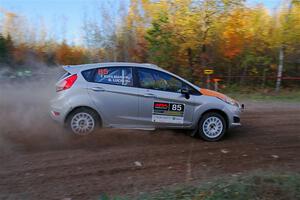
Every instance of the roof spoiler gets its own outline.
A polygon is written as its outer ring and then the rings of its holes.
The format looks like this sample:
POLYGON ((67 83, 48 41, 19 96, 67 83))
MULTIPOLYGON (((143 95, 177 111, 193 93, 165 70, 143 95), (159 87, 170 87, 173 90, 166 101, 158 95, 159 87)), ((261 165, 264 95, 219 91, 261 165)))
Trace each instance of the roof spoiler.
POLYGON ((70 65, 65 65, 61 67, 66 71, 71 74, 75 74, 76 73, 80 70, 80 66, 72 65, 74 66, 70 65))

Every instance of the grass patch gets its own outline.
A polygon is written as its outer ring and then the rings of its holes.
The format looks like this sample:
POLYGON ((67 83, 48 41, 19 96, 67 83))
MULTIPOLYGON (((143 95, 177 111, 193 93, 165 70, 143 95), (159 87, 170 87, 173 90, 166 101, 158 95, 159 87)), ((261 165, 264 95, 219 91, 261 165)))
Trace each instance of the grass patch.
POLYGON ((269 101, 275 101, 296 102, 300 102, 300 90, 298 89, 292 89, 282 88, 280 92, 276 93, 273 88, 271 89, 259 89, 251 88, 243 87, 245 88, 236 87, 232 86, 234 87, 227 88, 222 90, 221 92, 224 93, 229 96, 238 100, 248 100, 269 101))
MULTIPOLYGON (((289 200, 300 199, 300 173, 287 173, 283 174, 279 173, 270 173, 256 172, 249 175, 245 175, 237 177, 231 177, 214 180, 214 181, 197 186, 191 187, 184 187, 171 190, 164 190, 155 194, 145 194, 132 199, 145 200, 246 200, 251 199, 270 200, 274 199, 281 200, 289 200)), ((119 197, 110 198, 106 196, 99 199, 104 200, 108 200, 112 199, 119 200, 131 199, 133 198, 119 197)))

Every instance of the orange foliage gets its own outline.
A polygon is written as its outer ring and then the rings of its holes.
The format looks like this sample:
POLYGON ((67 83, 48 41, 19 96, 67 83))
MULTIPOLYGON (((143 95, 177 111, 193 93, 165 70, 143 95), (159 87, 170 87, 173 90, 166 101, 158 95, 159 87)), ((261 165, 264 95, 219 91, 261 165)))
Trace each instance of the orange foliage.
POLYGON ((59 64, 68 65, 76 64, 80 64, 84 63, 85 59, 85 52, 83 48, 75 47, 71 47, 64 42, 56 49, 55 54, 55 59, 59 64))
POLYGON ((223 19, 224 23, 223 27, 223 31, 221 34, 221 38, 223 42, 223 45, 221 46, 224 56, 230 59, 232 59, 241 53, 247 43, 251 43, 251 39, 252 40, 254 35, 251 29, 252 25, 251 18, 251 13, 249 9, 245 8, 237 8, 231 12, 229 16, 228 16, 223 19))

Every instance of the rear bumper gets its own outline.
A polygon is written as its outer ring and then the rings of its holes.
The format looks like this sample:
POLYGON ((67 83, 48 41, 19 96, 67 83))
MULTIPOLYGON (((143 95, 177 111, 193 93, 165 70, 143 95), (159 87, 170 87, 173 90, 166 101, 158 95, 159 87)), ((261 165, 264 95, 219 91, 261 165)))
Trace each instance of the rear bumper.
POLYGON ((56 109, 52 109, 51 107, 51 110, 49 112, 51 118, 55 121, 61 124, 65 123, 64 122, 64 118, 60 115, 62 114, 56 109))
POLYGON ((66 102, 61 101, 57 99, 53 99, 51 102, 50 108, 49 111, 50 117, 54 120, 60 123, 60 124, 64 124, 66 116, 70 107, 66 102))

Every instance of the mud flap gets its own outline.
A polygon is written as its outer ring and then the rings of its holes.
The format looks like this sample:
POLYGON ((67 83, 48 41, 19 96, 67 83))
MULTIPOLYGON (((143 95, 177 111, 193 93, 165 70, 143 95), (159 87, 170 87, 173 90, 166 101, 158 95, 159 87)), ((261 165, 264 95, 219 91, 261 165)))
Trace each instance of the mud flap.
POLYGON ((195 137, 198 131, 198 125, 195 129, 190 132, 190 136, 193 137, 195 137))

